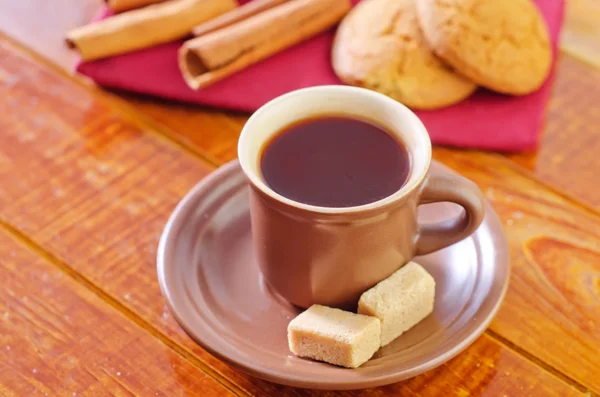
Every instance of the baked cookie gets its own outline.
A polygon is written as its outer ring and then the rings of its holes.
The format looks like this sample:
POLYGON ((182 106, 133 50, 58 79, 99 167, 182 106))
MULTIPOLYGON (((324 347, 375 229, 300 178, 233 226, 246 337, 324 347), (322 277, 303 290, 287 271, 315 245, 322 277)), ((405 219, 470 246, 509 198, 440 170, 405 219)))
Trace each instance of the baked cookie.
POLYGON ((538 89, 547 78, 551 65, 551 54, 550 41, 545 23, 536 6, 529 0, 416 0, 420 25, 427 41, 436 54, 460 72, 478 84, 498 92, 516 95, 528 94, 538 89))
POLYGON ((416 12, 415 0, 363 0, 349 13, 339 26, 332 49, 332 65, 337 76, 345 83, 371 89, 387 95, 412 108, 419 109, 434 109, 454 104, 468 97, 476 88, 475 84, 454 72, 432 53, 428 47, 418 24, 416 12))

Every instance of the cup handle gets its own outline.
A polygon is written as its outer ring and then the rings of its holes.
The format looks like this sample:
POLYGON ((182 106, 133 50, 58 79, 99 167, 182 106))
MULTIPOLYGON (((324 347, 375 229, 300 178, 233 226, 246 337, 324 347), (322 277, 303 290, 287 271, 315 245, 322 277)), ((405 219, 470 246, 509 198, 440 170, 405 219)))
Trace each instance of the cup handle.
POLYGON ((416 245, 416 255, 425 255, 451 245, 467 237, 475 231, 482 221, 484 216, 484 202, 483 195, 477 185, 468 179, 446 170, 436 170, 432 169, 427 178, 421 191, 419 205, 438 202, 453 202, 463 207, 464 211, 452 219, 426 225, 420 225, 416 245))

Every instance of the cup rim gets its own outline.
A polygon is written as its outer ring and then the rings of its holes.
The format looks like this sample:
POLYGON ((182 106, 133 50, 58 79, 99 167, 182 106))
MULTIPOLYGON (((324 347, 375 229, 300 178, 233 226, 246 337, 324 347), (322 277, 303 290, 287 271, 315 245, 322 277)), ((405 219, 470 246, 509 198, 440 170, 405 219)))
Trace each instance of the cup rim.
MULTIPOLYGON (((323 85, 312 87, 304 88, 289 92, 273 99, 261 106, 246 122, 241 132, 238 142, 238 158, 242 169, 251 184, 265 195, 281 203, 287 204, 292 207, 310 212, 324 214, 344 214, 371 211, 388 205, 403 199, 421 185, 429 170, 432 157, 432 149, 429 135, 421 120, 406 106, 383 94, 360 87, 336 85, 323 85), (259 118, 273 107, 281 102, 288 100, 296 96, 309 94, 313 95, 333 91, 345 92, 349 95, 361 95, 369 97, 374 101, 381 101, 385 106, 395 107, 410 123, 412 133, 418 133, 422 135, 425 141, 427 156, 425 167, 419 175, 413 175, 412 168, 407 181, 402 187, 392 194, 379 200, 358 206, 342 207, 328 207, 306 204, 286 197, 276 192, 265 183, 256 172, 254 172, 245 153, 242 149, 250 137, 253 121, 259 118)), ((352 116, 352 112, 348 111, 347 115, 352 116)))

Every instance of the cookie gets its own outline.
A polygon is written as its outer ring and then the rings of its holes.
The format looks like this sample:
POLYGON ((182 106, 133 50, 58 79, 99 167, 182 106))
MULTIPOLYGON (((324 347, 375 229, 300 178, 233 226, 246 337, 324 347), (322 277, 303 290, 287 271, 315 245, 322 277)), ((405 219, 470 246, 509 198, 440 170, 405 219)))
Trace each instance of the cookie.
POLYGON ((432 53, 429 48, 421 31, 417 20, 415 0, 363 0, 349 13, 339 26, 332 49, 332 66, 337 76, 345 83, 371 89, 383 93, 412 108, 419 109, 434 109, 454 104, 468 97, 476 88, 475 84, 454 72, 432 53))
POLYGON ((501 93, 516 95, 528 94, 538 89, 547 78, 551 65, 551 47, 546 25, 536 6, 529 0, 416 0, 420 25, 427 41, 436 54, 458 71, 480 85, 501 93))

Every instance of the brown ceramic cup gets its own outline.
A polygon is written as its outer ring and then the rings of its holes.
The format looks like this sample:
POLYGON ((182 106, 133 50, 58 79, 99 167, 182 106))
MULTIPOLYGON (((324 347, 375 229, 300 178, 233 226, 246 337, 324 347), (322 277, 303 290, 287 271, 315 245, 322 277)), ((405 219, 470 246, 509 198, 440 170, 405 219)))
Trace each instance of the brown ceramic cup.
POLYGON ((253 114, 244 127, 238 143, 238 153, 240 164, 250 183, 250 202, 253 242, 259 265, 266 281, 273 290, 293 304, 303 308, 316 304, 353 309, 362 293, 403 266, 415 256, 430 253, 460 241, 474 232, 483 219, 484 207, 482 194, 473 182, 453 174, 430 172, 431 144, 427 131, 417 116, 406 107, 384 95, 361 88, 342 86, 320 86, 291 92, 270 101, 253 114), (372 203, 354 207, 334 208, 314 206, 294 201, 275 192, 261 178, 260 157, 264 144, 275 134, 296 121, 320 115, 344 114, 369 120, 383 127, 402 141, 411 156, 411 170, 408 180, 402 188, 390 196, 372 203), (465 209, 459 217, 436 224, 418 225, 417 208, 422 204, 443 201, 457 203, 465 209))

